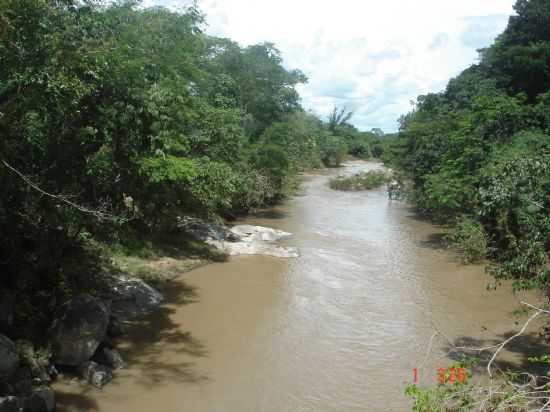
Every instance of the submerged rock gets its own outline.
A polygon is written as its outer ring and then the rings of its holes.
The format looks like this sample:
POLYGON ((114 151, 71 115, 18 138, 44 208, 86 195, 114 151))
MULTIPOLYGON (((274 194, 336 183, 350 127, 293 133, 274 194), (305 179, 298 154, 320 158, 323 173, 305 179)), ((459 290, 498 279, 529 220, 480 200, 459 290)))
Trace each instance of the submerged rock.
POLYGON ((80 365, 78 369, 81 376, 84 379, 93 386, 100 389, 112 380, 112 372, 110 368, 104 366, 92 361, 87 361, 80 365))
POLYGON ((113 314, 117 317, 119 322, 130 319, 137 316, 149 313, 160 305, 164 299, 162 294, 158 291, 140 279, 122 276, 111 280, 111 298, 112 300, 111 307, 113 314))
POLYGON ((0 335, 0 379, 8 379, 14 375, 18 368, 20 360, 14 342, 4 335, 0 335))
POLYGON ((75 366, 79 365, 91 358, 105 337, 110 317, 110 311, 108 306, 100 299, 84 294, 74 298, 62 306, 60 316, 55 319, 52 329, 52 344, 54 360, 57 364, 75 366))

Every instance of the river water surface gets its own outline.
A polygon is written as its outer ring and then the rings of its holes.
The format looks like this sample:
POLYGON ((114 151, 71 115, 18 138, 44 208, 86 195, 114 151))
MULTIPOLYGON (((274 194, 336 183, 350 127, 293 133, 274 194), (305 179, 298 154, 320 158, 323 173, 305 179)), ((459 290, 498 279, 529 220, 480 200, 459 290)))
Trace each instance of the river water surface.
MULTIPOLYGON (((493 291, 485 290, 489 280, 482 266, 462 266, 452 253, 440 246, 440 229, 417 218, 405 203, 389 201, 383 189, 367 192, 334 192, 326 185, 330 176, 380 166, 374 163, 352 162, 343 169, 305 176, 304 193, 282 206, 250 218, 245 222, 278 228, 295 234, 286 244, 298 247, 302 257, 288 260, 258 256, 233 258, 227 263, 209 265, 183 275, 167 288, 168 302, 156 313, 136 323, 119 347, 129 364, 102 392, 79 384, 61 384, 56 387, 61 411, 141 412, 215 412, 410 411, 410 401, 404 396, 404 388, 413 380, 412 369, 420 366, 420 385, 436 384, 436 368, 450 364, 442 339, 435 340, 433 351, 424 364, 429 341, 436 327, 453 341, 479 345, 507 336, 520 327, 510 313, 518 307, 519 297, 513 297, 507 285, 493 291)), ((519 354, 507 353, 507 359, 521 361, 519 354)))

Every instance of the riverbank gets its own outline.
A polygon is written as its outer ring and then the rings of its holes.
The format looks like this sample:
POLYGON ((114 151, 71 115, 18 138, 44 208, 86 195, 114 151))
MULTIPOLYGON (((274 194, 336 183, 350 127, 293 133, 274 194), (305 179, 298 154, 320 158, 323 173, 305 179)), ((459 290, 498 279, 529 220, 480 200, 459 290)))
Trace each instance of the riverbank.
MULTIPOLYGON (((328 186, 328 179, 337 174, 350 174, 376 165, 368 162, 353 162, 344 169, 312 173, 305 176, 303 194, 279 206, 238 222, 271 227, 295 234, 282 245, 297 247, 302 256, 291 260, 259 256, 233 257, 226 263, 216 263, 191 271, 166 284, 166 300, 157 312, 135 321, 126 336, 117 341, 119 349, 128 362, 128 368, 119 372, 114 382, 99 392, 76 383, 59 382, 56 386, 61 411, 139 412, 160 409, 164 411, 263 411, 312 410, 320 411, 409 410, 410 402, 403 394, 405 386, 412 381, 412 368, 421 366, 435 325, 447 334, 453 342, 488 344, 498 341, 519 328, 511 314, 526 295, 512 297, 508 284, 492 292, 484 288, 490 280, 481 265, 462 266, 456 256, 439 244, 441 229, 416 218, 404 202, 389 202, 384 190, 335 194, 328 186)), ((444 342, 434 344, 433 355, 421 370, 420 384, 436 384, 436 369, 450 362, 444 342)), ((517 347, 503 354, 500 365, 527 363, 526 355, 517 347)), ((535 335, 529 332, 524 343, 536 343, 535 335)))

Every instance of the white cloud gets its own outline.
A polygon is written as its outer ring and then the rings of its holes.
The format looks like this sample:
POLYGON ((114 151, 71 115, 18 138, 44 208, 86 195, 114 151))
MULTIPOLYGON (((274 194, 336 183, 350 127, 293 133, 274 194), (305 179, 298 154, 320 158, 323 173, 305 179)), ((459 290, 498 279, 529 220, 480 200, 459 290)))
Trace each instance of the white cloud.
MULTIPOLYGON (((302 69, 309 78, 309 84, 298 87, 305 107, 322 116, 327 115, 335 104, 348 106, 357 112, 351 122, 362 129, 380 127, 387 131, 396 130, 396 119, 410 109, 410 102, 419 94, 441 90, 449 79, 474 62, 477 57, 476 49, 490 45, 496 35, 505 28, 514 0, 419 0, 414 2, 399 0, 341 0, 337 2, 322 0, 203 0, 198 3, 207 16, 208 33, 233 39, 244 46, 266 41, 273 42, 282 51, 286 67, 302 69)), ((185 0, 146 0, 144 4, 180 7, 189 2, 185 0)))

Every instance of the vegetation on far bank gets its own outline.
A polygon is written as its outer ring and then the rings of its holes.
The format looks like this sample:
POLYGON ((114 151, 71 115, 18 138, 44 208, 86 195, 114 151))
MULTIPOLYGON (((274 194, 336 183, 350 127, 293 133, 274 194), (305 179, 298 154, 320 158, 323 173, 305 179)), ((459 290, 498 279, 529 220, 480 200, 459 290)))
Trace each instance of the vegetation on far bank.
MULTIPOLYGON (((466 263, 489 258, 488 270, 498 281, 511 280, 515 289, 539 289, 548 297, 550 285, 550 3, 546 0, 517 0, 515 7, 516 14, 510 17, 507 27, 491 47, 480 50, 480 61, 450 81, 443 92, 418 96, 413 110, 401 118, 399 133, 384 141, 383 159, 404 174, 410 183, 408 197, 416 206, 419 212, 451 228, 449 238, 462 254, 466 263)), ((502 386, 497 388, 479 387, 442 386, 435 388, 409 388, 408 393, 414 400, 414 411, 519 410, 542 410, 550 404, 550 394, 547 376, 543 373, 537 377, 521 374, 503 375, 502 386)), ((542 363, 542 368, 549 374, 548 363, 542 363)))
POLYGON ((490 271, 499 279, 512 279, 517 289, 536 288, 546 290, 550 284, 550 104, 550 4, 545 0, 518 0, 515 6, 517 15, 511 17, 508 26, 492 46, 480 51, 480 62, 467 69, 451 81, 443 92, 419 96, 413 111, 401 118, 399 133, 385 140, 384 159, 406 174, 412 185, 409 196, 420 212, 438 221, 456 227, 455 239, 470 256, 467 260, 489 257, 495 262, 490 271))
POLYGON ((385 171, 379 170, 372 170, 370 171, 364 171, 351 176, 340 176, 330 179, 329 186, 331 189, 343 191, 357 191, 375 189, 391 181, 392 179, 391 174, 385 171))

